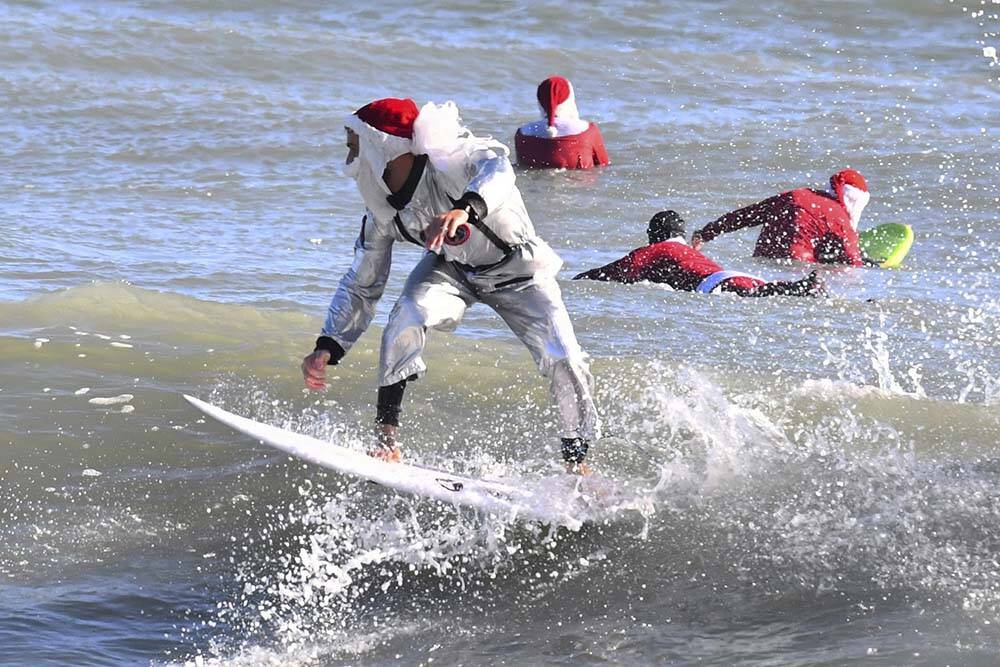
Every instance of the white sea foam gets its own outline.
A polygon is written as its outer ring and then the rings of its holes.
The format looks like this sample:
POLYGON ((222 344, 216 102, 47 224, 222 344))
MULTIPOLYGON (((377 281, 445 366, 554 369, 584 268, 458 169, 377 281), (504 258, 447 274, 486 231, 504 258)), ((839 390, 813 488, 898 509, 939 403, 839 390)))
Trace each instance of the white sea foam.
POLYGON ((882 388, 869 385, 862 385, 845 381, 825 378, 821 379, 811 379, 805 380, 791 390, 792 395, 802 398, 814 399, 819 398, 834 399, 838 398, 859 399, 875 397, 880 398, 888 398, 898 395, 893 392, 882 388))
POLYGON ((111 397, 97 397, 91 398, 88 402, 95 405, 106 406, 116 405, 130 402, 135 396, 131 394, 123 394, 111 397))

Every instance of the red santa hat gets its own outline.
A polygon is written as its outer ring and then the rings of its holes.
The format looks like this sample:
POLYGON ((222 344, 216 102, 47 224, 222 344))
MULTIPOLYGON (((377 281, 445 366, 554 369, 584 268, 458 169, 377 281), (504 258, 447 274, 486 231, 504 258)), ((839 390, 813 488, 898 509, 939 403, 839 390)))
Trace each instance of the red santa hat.
POLYGON ((831 188, 837 198, 849 213, 853 225, 856 229, 863 210, 870 200, 870 195, 865 178, 857 171, 853 169, 844 169, 830 177, 831 188))
POLYGON ((831 176, 830 181, 831 188, 838 198, 842 201, 843 186, 848 185, 864 192, 868 192, 868 187, 865 178, 857 171, 853 169, 844 169, 831 176))
POLYGON ((558 76, 548 78, 540 83, 537 89, 537 100, 543 111, 543 114, 547 120, 547 124, 551 129, 555 124, 556 116, 568 118, 579 119, 579 114, 575 101, 575 95, 571 83, 565 78, 558 76))
POLYGON ((368 125, 384 133, 397 137, 408 139, 412 139, 414 123, 419 114, 419 110, 415 102, 409 98, 384 98, 369 103, 357 110, 354 115, 368 125))

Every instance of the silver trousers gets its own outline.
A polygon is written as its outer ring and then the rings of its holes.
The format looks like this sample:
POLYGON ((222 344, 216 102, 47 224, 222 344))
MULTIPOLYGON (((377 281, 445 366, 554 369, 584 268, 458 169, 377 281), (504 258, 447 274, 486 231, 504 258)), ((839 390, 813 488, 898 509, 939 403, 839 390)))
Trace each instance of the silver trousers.
POLYGON ((600 437, 600 424, 592 396, 593 383, 586 356, 580 348, 554 276, 530 278, 500 289, 481 290, 465 272, 436 255, 428 254, 419 262, 410 275, 390 315, 382 337, 379 368, 379 386, 387 386, 413 376, 422 376, 427 369, 422 357, 428 329, 455 330, 469 305, 480 301, 492 308, 527 347, 543 375, 550 379, 550 392, 561 419, 564 438, 580 437, 590 441, 600 437))

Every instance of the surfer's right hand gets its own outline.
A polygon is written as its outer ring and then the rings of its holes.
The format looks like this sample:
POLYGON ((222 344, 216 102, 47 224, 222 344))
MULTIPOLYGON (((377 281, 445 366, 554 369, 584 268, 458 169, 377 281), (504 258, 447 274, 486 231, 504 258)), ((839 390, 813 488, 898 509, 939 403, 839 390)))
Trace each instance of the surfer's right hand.
POLYGON ((331 353, 327 350, 319 349, 304 357, 301 367, 303 374, 305 385, 310 389, 319 391, 326 388, 325 376, 327 364, 331 357, 331 353))
POLYGON ((697 231, 692 234, 691 244, 690 245, 692 249, 697 250, 701 248, 704 243, 700 231, 697 231))

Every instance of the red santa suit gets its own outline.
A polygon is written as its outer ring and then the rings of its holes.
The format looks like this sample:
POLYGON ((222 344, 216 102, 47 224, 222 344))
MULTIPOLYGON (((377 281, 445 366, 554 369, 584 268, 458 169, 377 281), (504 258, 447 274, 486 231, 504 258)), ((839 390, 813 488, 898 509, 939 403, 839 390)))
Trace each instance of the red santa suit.
POLYGON ((720 234, 747 227, 762 226, 755 248, 754 256, 822 263, 846 264, 856 266, 864 265, 864 260, 859 244, 857 226, 861 213, 869 198, 867 184, 859 172, 848 169, 831 176, 832 193, 805 188, 789 191, 727 214, 707 225, 698 234, 702 241, 709 241, 720 234))
POLYGON ((724 271, 721 266, 687 244, 680 238, 655 243, 634 250, 624 257, 609 264, 577 275, 574 279, 588 279, 629 283, 646 281, 666 284, 677 290, 706 292, 719 291, 734 292, 743 296, 750 296, 754 290, 767 284, 762 279, 734 271, 724 271))
POLYGON ((580 119, 572 86, 565 78, 556 76, 545 80, 538 87, 537 98, 542 110, 543 119, 520 127, 515 136, 515 150, 520 166, 547 168, 585 169, 610 164, 601 134, 596 124, 580 119))

